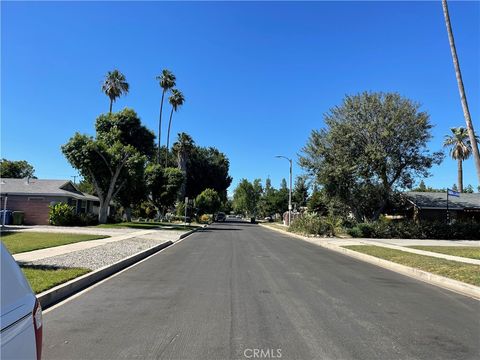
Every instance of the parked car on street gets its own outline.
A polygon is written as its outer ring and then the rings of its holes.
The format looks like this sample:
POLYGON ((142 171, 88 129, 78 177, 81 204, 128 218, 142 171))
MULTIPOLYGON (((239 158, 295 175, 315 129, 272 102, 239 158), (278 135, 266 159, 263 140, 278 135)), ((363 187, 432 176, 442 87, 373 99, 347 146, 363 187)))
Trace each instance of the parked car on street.
POLYGON ((225 213, 221 212, 217 213, 217 214, 215 218, 215 221, 220 222, 225 222, 226 218, 226 217, 225 213))
POLYGON ((39 302, 29 285, 22 271, 6 248, 3 243, 0 243, 1 249, 1 288, 0 294, 1 298, 0 321, 0 335, 1 349, 0 351, 2 360, 15 359, 25 359, 40 360, 42 348, 42 310, 39 302))

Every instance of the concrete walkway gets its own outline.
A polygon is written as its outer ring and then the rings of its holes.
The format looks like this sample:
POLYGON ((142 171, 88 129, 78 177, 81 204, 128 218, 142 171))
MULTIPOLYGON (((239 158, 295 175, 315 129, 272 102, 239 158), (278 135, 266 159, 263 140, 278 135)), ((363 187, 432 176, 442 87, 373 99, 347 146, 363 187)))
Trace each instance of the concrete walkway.
MULTIPOLYGON (((414 246, 418 245, 427 246, 455 246, 459 247, 464 246, 469 246, 480 247, 480 241, 460 240, 445 240, 401 239, 376 239, 354 238, 332 238, 308 237, 309 241, 310 242, 318 244, 325 244, 325 243, 336 246, 363 245, 372 245, 399 250, 411 253, 450 260, 477 265, 480 265, 480 260, 455 256, 410 248, 407 246, 414 246)), ((287 232, 287 229, 265 225, 263 225, 279 231, 287 232)))
MULTIPOLYGON (((113 236, 109 238, 85 241, 59 246, 43 249, 27 252, 20 253, 13 255, 15 260, 21 262, 32 262, 55 256, 61 255, 81 250, 89 249, 95 247, 105 245, 111 243, 133 238, 150 239, 165 241, 176 241, 180 235, 187 231, 166 230, 156 229, 149 230, 127 229, 113 229, 116 230, 126 230, 125 232, 120 234, 116 231, 117 235, 113 236)), ((92 234, 105 235, 87 231, 84 233, 92 234)), ((87 230, 94 229, 92 228, 78 228, 87 230)), ((58 232, 49 230, 48 232, 58 232)), ((110 229, 101 229, 104 230, 112 230, 110 229)))

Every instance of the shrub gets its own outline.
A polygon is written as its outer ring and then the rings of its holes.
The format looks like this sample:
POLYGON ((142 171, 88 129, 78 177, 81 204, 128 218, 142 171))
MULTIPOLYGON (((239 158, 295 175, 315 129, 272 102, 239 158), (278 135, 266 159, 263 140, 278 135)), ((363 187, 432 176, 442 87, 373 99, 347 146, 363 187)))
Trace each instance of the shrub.
POLYGON ((95 215, 91 213, 82 213, 77 216, 76 216, 78 221, 77 225, 82 226, 88 226, 97 225, 98 223, 98 216, 95 215))
POLYGON ((75 225, 76 221, 76 217, 74 208, 65 203, 57 203, 49 206, 49 223, 56 226, 70 226, 75 225))
POLYGON ((205 224, 210 223, 211 223, 212 217, 211 215, 204 214, 202 215, 201 215, 199 219, 199 223, 205 224))
POLYGON ((372 223, 360 223, 347 231, 353 237, 378 238, 403 238, 426 239, 455 239, 460 240, 465 239, 476 240, 480 240, 480 224, 472 222, 458 222, 450 225, 443 222, 426 222, 416 223, 411 221, 395 222, 389 222, 380 221, 372 223))
POLYGON ((323 217, 315 214, 304 214, 304 215, 294 219, 294 220, 289 228, 289 231, 298 233, 314 235, 332 236, 336 235, 338 231, 341 227, 342 223, 341 219, 331 216, 327 217, 323 217))
POLYGON ((363 237, 363 234, 361 229, 357 226, 351 227, 353 228, 348 229, 347 233, 354 238, 358 238, 363 237))

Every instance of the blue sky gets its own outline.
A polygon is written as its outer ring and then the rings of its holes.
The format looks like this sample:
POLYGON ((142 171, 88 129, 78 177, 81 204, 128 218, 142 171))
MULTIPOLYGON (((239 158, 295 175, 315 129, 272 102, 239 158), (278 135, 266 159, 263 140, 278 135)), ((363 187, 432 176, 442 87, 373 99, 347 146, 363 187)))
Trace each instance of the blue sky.
MULTIPOLYGON (((174 116, 172 134, 184 131, 192 135, 198 145, 217 147, 229 156, 234 187, 242 177, 250 179, 271 177, 274 186, 279 186, 282 177, 288 177, 288 162, 273 157, 281 154, 296 158, 312 130, 323 127, 322 115, 341 101, 344 95, 367 91, 395 91, 422 104, 435 126, 430 147, 432 151, 439 150, 445 134, 454 126, 465 126, 440 2, 304 2, 300 3, 248 2, 240 3, 90 2, 16 3, 1 2, 1 156, 13 160, 25 159, 33 164, 39 178, 68 178, 76 174, 61 154, 60 148, 75 131, 93 134, 94 120, 99 113, 108 111, 108 99, 100 90, 105 72, 117 68, 125 74, 131 86, 130 93, 113 104, 115 111, 127 106, 135 109, 148 127, 156 131, 160 93, 155 77, 164 67, 176 73, 178 87, 186 96, 185 106, 174 116)), ((450 12, 473 121, 480 133, 480 2, 450 2, 450 12)), ((456 180, 456 163, 447 157, 441 165, 433 169, 433 177, 426 180, 427 186, 450 187, 456 180)), ((464 163, 464 183, 477 185, 472 159, 464 163)), ((295 164, 294 174, 301 174, 301 169, 295 164)))

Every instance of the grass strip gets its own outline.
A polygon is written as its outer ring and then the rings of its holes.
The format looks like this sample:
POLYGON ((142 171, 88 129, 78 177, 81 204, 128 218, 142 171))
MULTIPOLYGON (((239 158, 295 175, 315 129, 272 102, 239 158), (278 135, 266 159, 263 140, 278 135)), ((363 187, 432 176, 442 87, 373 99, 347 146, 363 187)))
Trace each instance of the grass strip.
POLYGON ((351 245, 342 247, 352 250, 411 267, 460 281, 480 287, 480 265, 469 264, 465 263, 421 255, 388 248, 370 245, 351 245))
POLYGON ((85 241, 107 238, 109 236, 100 235, 78 234, 52 233, 42 232, 1 232, 1 239, 9 251, 13 254, 30 251, 47 248, 85 241))
POLYGON ((164 230, 190 230, 194 229, 198 227, 198 225, 188 225, 186 226, 182 224, 174 223, 150 222, 121 222, 123 223, 105 224, 100 224, 95 227, 102 228, 123 228, 146 229, 151 229, 158 228, 164 230))
POLYGON ((31 286, 33 291, 37 294, 53 287, 90 272, 91 270, 83 268, 63 268, 44 266, 22 265, 21 268, 31 286))
POLYGON ((421 250, 434 252, 444 254, 455 256, 468 258, 475 259, 480 259, 480 247, 462 246, 408 246, 411 248, 421 250))

